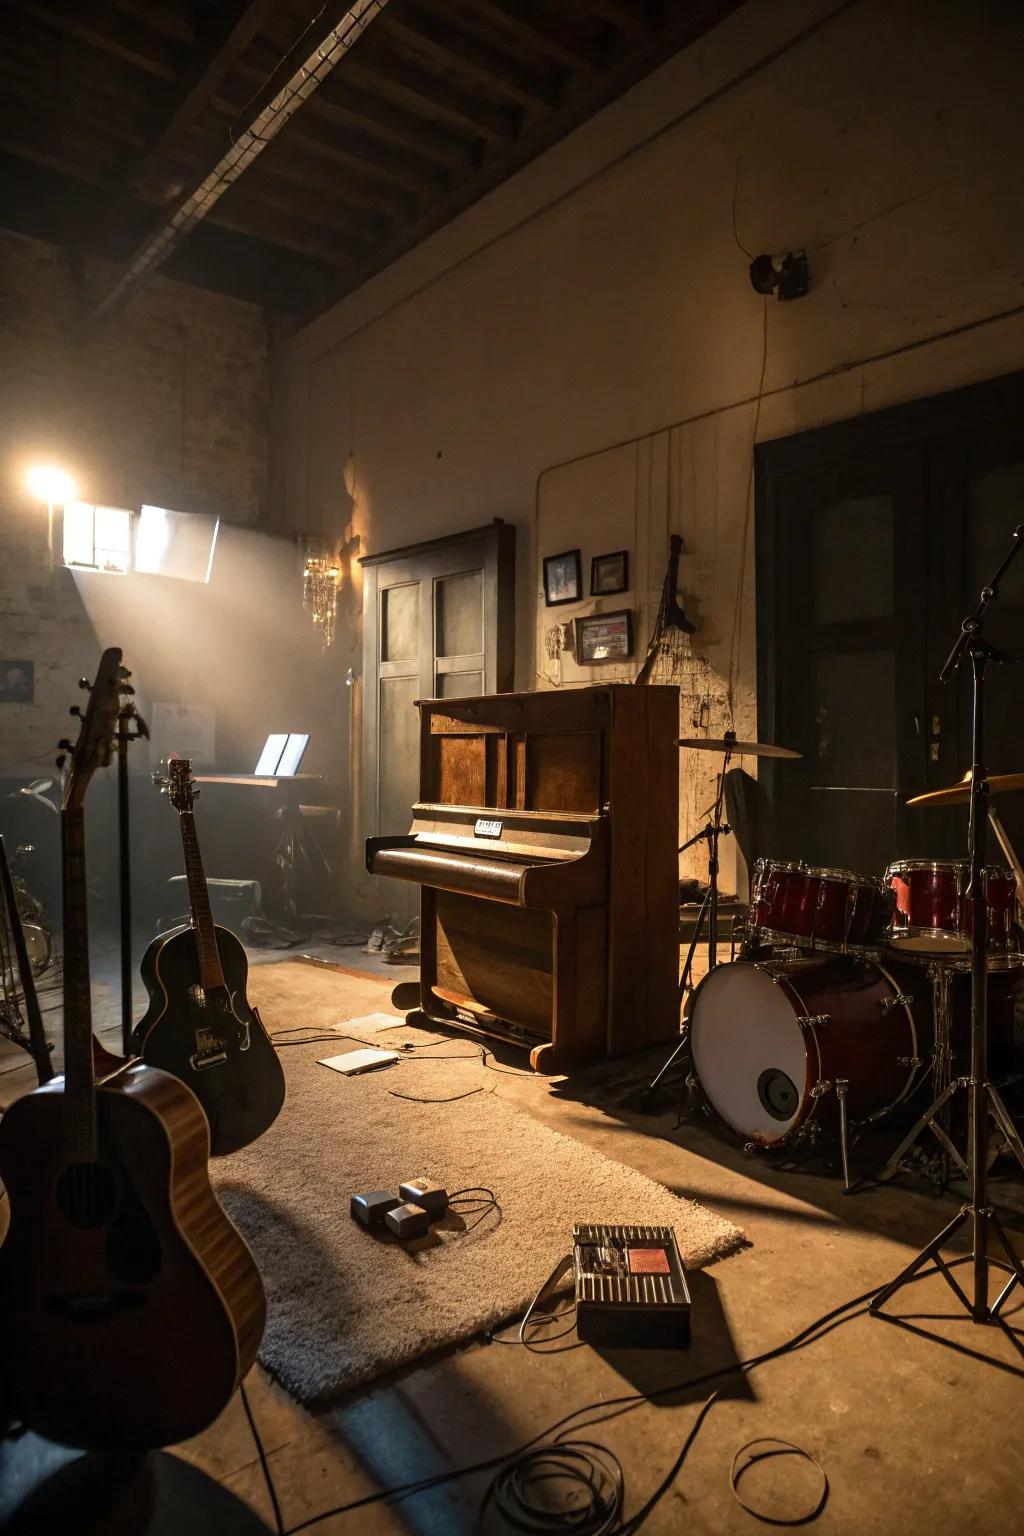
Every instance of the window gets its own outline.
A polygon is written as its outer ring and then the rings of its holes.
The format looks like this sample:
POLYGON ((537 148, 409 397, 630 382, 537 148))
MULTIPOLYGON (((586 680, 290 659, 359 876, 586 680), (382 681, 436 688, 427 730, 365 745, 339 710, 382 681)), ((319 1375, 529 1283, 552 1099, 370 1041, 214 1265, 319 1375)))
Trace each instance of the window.
POLYGON ((99 506, 82 502, 69 502, 64 505, 63 522, 63 563, 69 567, 123 575, 130 569, 132 512, 128 509, 99 506))

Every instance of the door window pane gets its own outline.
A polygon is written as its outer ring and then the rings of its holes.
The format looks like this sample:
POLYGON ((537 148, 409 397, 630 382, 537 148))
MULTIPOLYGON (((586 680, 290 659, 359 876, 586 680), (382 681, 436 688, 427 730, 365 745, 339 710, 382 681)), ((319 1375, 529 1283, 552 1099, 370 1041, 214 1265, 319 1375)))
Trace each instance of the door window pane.
POLYGON ((416 659, 418 655, 419 584, 415 583, 387 588, 381 593, 381 660, 390 662, 416 659))
POLYGON ((811 669, 811 700, 816 742, 812 779, 813 784, 849 787, 895 787, 895 660, 891 650, 875 650, 815 654, 811 669))
POLYGON ((444 577, 435 583, 437 655, 442 657, 470 655, 479 655, 483 650, 483 571, 475 570, 444 577))
POLYGON ((813 518, 813 596, 815 617, 819 623, 844 622, 882 618, 894 613, 893 547, 893 505, 888 495, 842 501, 819 509, 813 518))

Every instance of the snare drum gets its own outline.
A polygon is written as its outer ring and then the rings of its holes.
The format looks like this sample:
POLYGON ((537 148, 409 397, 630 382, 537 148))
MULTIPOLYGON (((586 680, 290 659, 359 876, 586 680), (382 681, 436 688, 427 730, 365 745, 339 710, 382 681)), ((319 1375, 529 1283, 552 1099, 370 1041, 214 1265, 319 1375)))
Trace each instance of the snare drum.
POLYGON ((823 1126, 828 1137, 838 1133, 837 1080, 845 1079, 850 1121, 879 1117, 905 1098, 930 1060, 930 1009, 922 972, 900 984, 883 966, 863 960, 837 957, 726 963, 709 972, 696 990, 689 1023, 694 1068, 706 1098, 724 1121, 747 1140, 766 1147, 784 1145, 800 1127, 823 1126))
MULTIPOLYGON (((966 895, 970 866, 964 861, 903 860, 888 866, 885 879, 896 895, 889 940, 892 947, 909 953, 957 955, 969 951, 973 926, 973 913, 966 895)), ((1016 884, 1011 870, 990 866, 984 871, 988 920, 987 952, 999 955, 1019 955, 1020 943, 1016 922, 1016 884)))
POLYGON ((847 870, 811 867, 801 863, 780 863, 762 858, 755 863, 748 931, 751 941, 841 952, 877 949, 884 944, 890 921, 893 898, 887 887, 847 870))

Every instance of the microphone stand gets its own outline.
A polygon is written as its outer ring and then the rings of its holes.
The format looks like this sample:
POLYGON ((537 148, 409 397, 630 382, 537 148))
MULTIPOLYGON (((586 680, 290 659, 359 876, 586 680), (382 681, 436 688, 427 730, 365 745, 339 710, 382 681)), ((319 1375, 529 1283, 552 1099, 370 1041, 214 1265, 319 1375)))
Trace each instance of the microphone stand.
MULTIPOLYGON (((711 822, 678 848, 679 853, 701 841, 706 841, 708 846, 709 886, 700 909, 681 977, 678 996, 680 1011, 690 979, 695 951, 707 917, 708 925, 708 972, 717 967, 719 843, 720 838, 730 834, 731 828, 722 821, 725 778, 732 752, 731 742, 735 742, 735 731, 727 731, 724 737, 727 747, 718 781, 711 822)), ((645 1090, 646 1095, 652 1094, 661 1080, 675 1063, 688 1044, 688 1032, 683 1032, 674 1050, 645 1090)))
POLYGON ((1024 1144, 998 1092, 987 1077, 987 952, 988 918, 985 866, 989 789, 984 760, 984 682, 988 664, 1006 659, 983 636, 983 614, 998 594, 999 583, 1024 544, 1023 523, 1014 530, 1010 548, 982 593, 977 608, 963 619, 960 632, 941 671, 939 680, 945 683, 966 655, 972 667, 972 758, 968 834, 970 873, 966 896, 972 920, 971 973, 971 1039, 970 1076, 951 1082, 927 1114, 927 1122, 938 1135, 934 1112, 961 1089, 967 1094, 969 1198, 955 1217, 872 1302, 869 1311, 876 1316, 888 1300, 932 1261, 975 1323, 1001 1323, 1000 1310, 1018 1281, 1024 1286, 1024 1269, 989 1202, 987 1185, 990 1120, 994 1120, 1024 1170, 1024 1144), (972 1295, 968 1295, 953 1276, 940 1251, 968 1221, 971 1227, 972 1295), (989 1267, 1009 1272, 1009 1277, 993 1304, 989 1300, 989 1267), (994 1235, 1005 1255, 1005 1260, 989 1256, 989 1240, 994 1235))

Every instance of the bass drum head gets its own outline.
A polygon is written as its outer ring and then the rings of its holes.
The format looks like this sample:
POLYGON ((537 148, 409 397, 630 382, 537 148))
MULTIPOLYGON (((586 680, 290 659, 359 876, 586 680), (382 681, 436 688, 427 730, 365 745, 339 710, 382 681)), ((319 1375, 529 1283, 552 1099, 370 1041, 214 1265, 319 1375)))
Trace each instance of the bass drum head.
POLYGON ((809 1075, 807 1039, 788 993, 768 972, 749 962, 741 961, 721 965, 707 975, 695 993, 690 1020, 690 1039, 694 1065, 705 1095, 724 1121, 744 1137, 766 1145, 781 1142, 805 1115, 809 1075))

